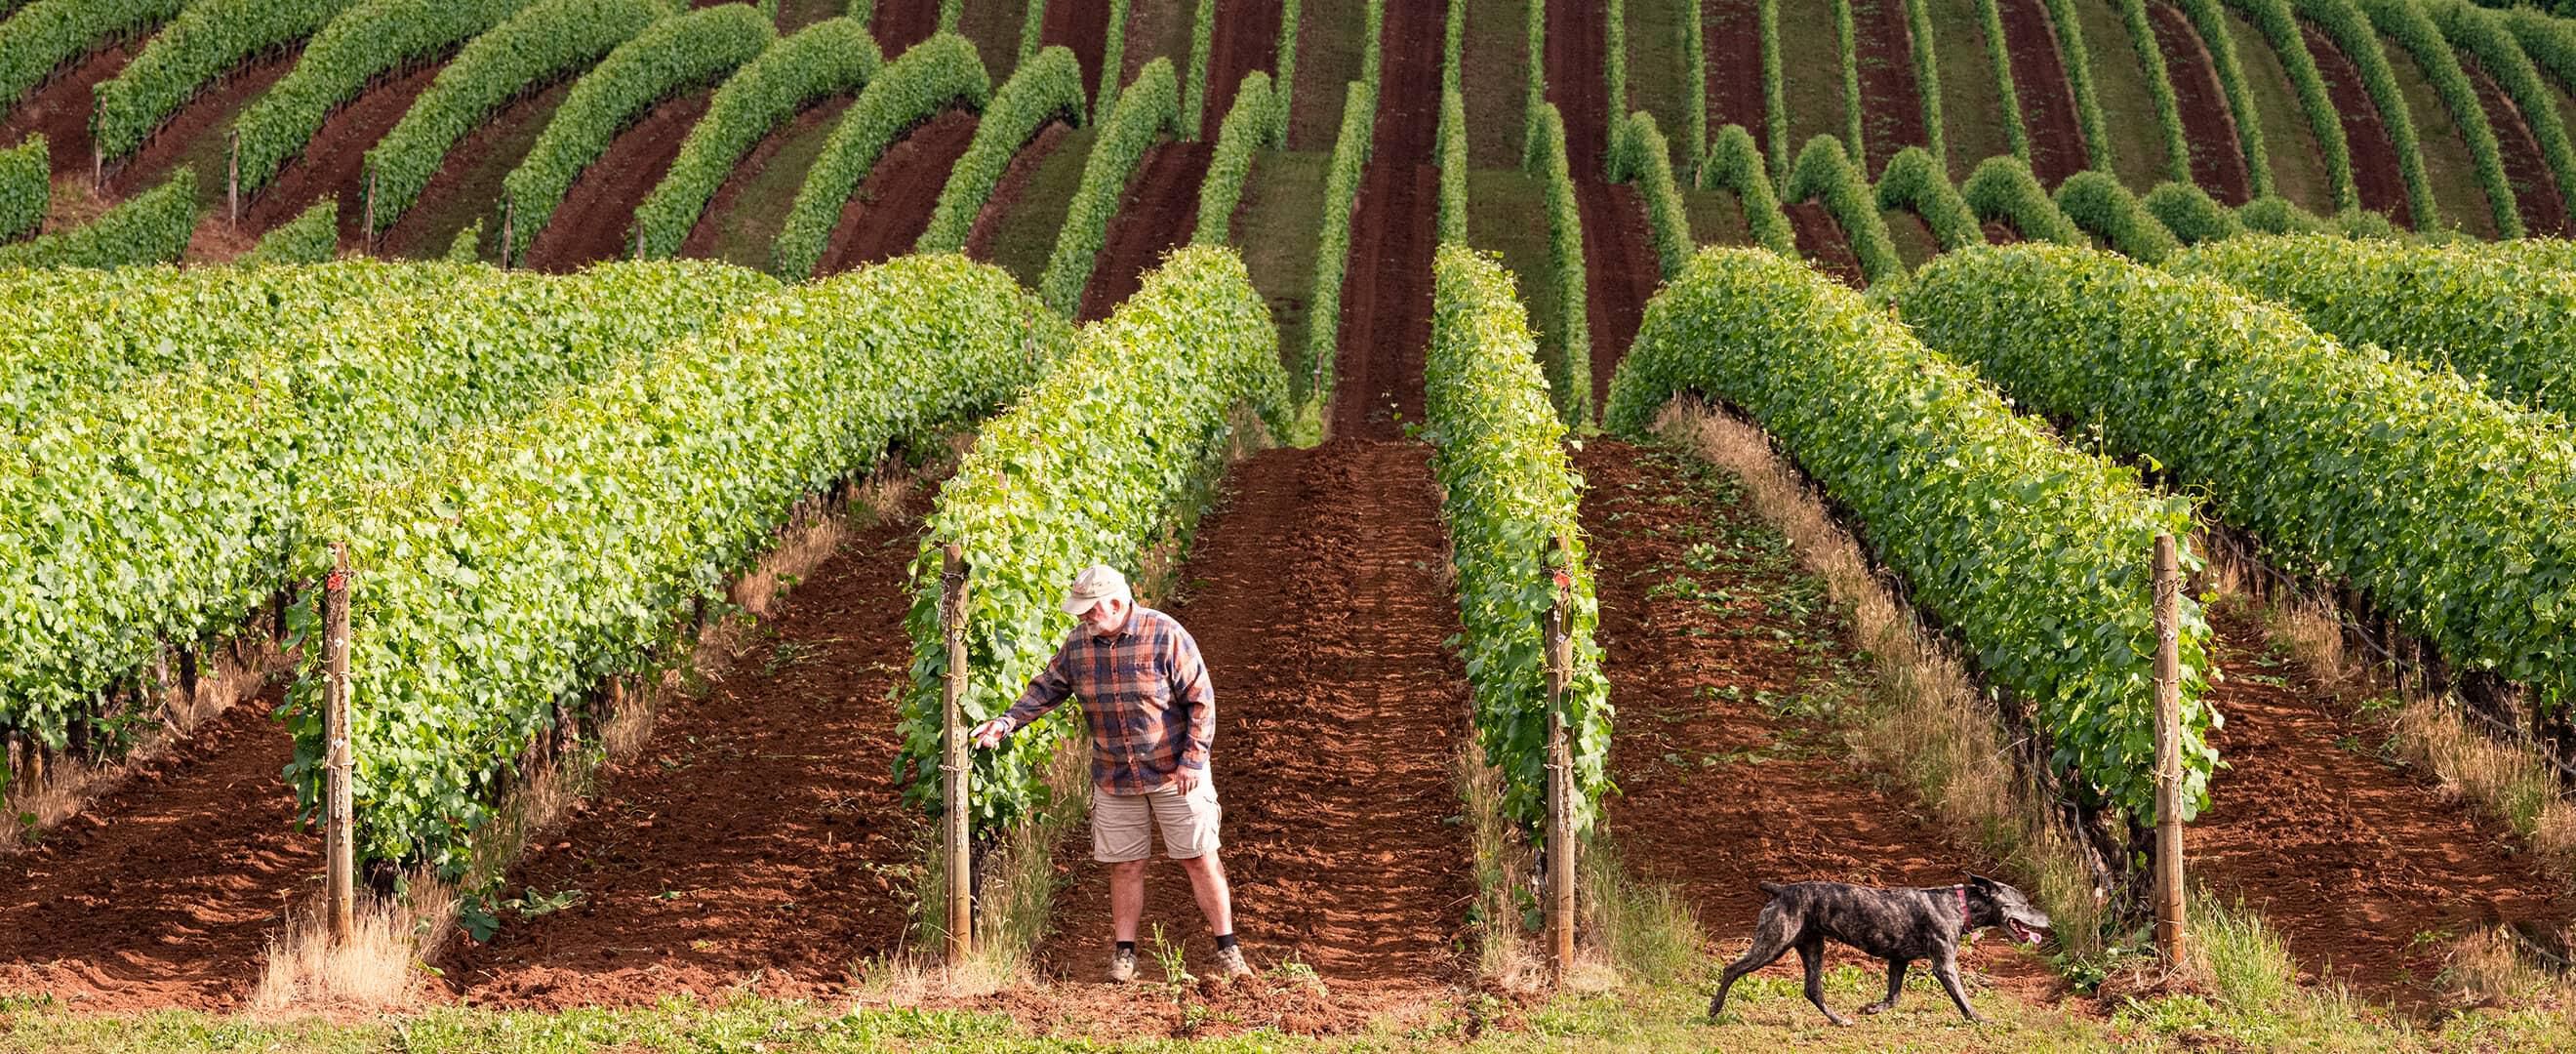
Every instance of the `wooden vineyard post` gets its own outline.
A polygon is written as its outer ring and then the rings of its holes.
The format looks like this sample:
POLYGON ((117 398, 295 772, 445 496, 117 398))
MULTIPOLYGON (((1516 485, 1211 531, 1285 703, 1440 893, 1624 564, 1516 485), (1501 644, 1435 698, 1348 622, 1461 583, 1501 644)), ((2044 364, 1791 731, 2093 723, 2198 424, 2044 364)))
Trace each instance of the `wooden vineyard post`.
POLYGON ((2179 643, 2179 579, 2177 546, 2173 536, 2159 534, 2154 542, 2153 613, 2158 636, 2154 670, 2156 699, 2155 786, 2157 816, 2155 862, 2156 945, 2169 963, 2180 963, 2184 952, 2183 843, 2180 817, 2182 784, 2179 643))
POLYGON ((1570 559, 1570 547, 1561 535, 1550 540, 1541 572, 1548 576, 1551 604, 1543 619, 1543 644, 1545 660, 1545 699, 1548 716, 1545 854, 1548 873, 1546 915, 1548 955, 1553 983, 1562 986, 1570 973, 1574 955, 1575 906, 1574 815, 1574 779, 1565 702, 1570 675, 1570 578, 1563 565, 1570 559))
POLYGON ((238 129, 228 132, 227 165, 228 169, 227 186, 229 224, 238 231, 241 218, 239 148, 240 139, 238 129))
MULTIPOLYGON (((93 139, 93 177, 92 184, 94 190, 104 191, 104 148, 93 139)), ((93 101, 93 111, 89 127, 95 130, 99 125, 99 114, 101 110, 101 104, 94 94, 93 101)))
POLYGON ((347 943, 353 931, 353 892, 354 880, 351 719, 349 584, 350 571, 344 544, 332 544, 333 566, 325 586, 326 712, 326 824, 327 894, 333 943, 347 943))
POLYGON ((501 257, 501 267, 506 270, 514 268, 513 247, 513 239, 515 224, 515 201, 505 200, 504 221, 500 239, 501 257))
POLYGON ((362 247, 366 254, 373 255, 375 251, 376 228, 375 224, 378 176, 371 168, 367 174, 363 212, 362 247))
POLYGON ((968 754, 967 731, 963 726, 962 701, 967 686, 966 623, 967 569, 960 544, 951 542, 943 548, 942 612, 948 668, 943 683, 943 771, 946 779, 943 847, 947 881, 947 926, 946 961, 951 970, 962 966, 973 950, 972 892, 968 835, 968 808, 971 789, 971 764, 968 754))

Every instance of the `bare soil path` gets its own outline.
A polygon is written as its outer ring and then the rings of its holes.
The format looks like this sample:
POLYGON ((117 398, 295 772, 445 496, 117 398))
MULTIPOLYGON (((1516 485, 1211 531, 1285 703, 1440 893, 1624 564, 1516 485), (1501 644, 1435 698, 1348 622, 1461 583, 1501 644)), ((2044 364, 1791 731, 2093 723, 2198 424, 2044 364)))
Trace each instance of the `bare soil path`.
MULTIPOLYGON (((432 81, 443 64, 429 64, 369 85, 355 100, 331 113, 300 155, 288 163, 262 192, 243 202, 242 231, 252 237, 286 223, 325 197, 337 196, 340 243, 345 248, 355 248, 362 240, 365 186, 364 153, 389 132, 432 81)), ((199 177, 221 188, 224 173, 200 173, 199 177)))
MULTIPOLYGON (((1212 37, 1206 100, 1202 118, 1201 139, 1213 143, 1246 73, 1257 70, 1276 73, 1277 40, 1283 15, 1280 0, 1218 0, 1212 37)), ((1185 63, 1180 71, 1186 76, 1185 63)))
POLYGON ((1143 278, 1171 248, 1186 243, 1195 231, 1198 193, 1212 156, 1213 143, 1166 141, 1148 149, 1128 187, 1121 208, 1112 220, 1076 317, 1083 322, 1104 318, 1141 287, 1143 278))
POLYGON ((2330 37, 2303 19, 2300 24, 2307 46, 2341 118, 2359 202, 2365 208, 2382 213, 2400 225, 2412 226, 2410 208, 2396 151, 2384 121, 2362 83, 2357 65, 2330 37))
POLYGON ((854 96, 828 97, 773 128, 749 153, 742 157, 708 201, 682 244, 679 255, 690 258, 728 258, 744 266, 767 269, 770 253, 792 203, 824 140, 854 102, 854 96), (757 248, 744 256, 745 245, 757 248))
POLYGON ((978 116, 960 109, 941 113, 889 147, 845 206, 816 274, 835 273, 909 254, 928 224, 954 164, 968 148, 979 125, 978 116))
POLYGON ((0 992, 46 992, 77 1010, 238 1009, 245 1005, 257 984, 265 943, 283 930, 287 911, 319 887, 323 865, 320 835, 296 832, 296 793, 280 776, 293 755, 292 737, 268 716, 282 698, 276 690, 228 710, 29 850, 0 859, 0 992))
MULTIPOLYGON (((588 1004, 643 1005, 677 991, 711 998, 739 984, 778 997, 823 997, 842 991, 854 965, 902 947, 923 819, 903 803, 889 763, 901 743, 895 692, 909 679, 908 564, 916 549, 917 518, 861 529, 793 589, 762 631, 748 638, 704 697, 667 703, 638 757, 603 770, 599 788, 560 831, 539 838, 508 875, 508 892, 577 896, 572 906, 527 921, 513 916, 488 945, 459 942, 444 965, 459 996, 475 1004, 553 1009, 588 1004)), ((910 502, 914 516, 929 506, 926 486, 910 502)))
POLYGON ((1742 125, 1767 156, 1769 134, 1763 85, 1758 13, 1756 0, 1703 0, 1705 61, 1708 73, 1708 120, 1712 143, 1717 132, 1729 124, 1742 125))
POLYGON ((2169 3, 2152 0, 2146 5, 2166 62, 2191 151, 2190 164, 2194 182, 2225 204, 2240 205, 2251 199, 2251 185, 2235 122, 2216 75, 2213 57, 2187 18, 2169 3))
POLYGON ((2051 188, 2087 166, 2087 155, 2071 87, 2046 8, 2037 0, 1999 0, 2015 87, 2030 142, 2031 165, 2042 186, 2051 188))
POLYGON ((1908 146, 1929 146, 1912 56, 1912 38, 1904 0, 1854 0, 1853 7, 1866 152, 1866 177, 1875 182, 1891 157, 1908 146))
POLYGON ((1372 156, 1366 167, 1353 221, 1349 262, 1344 281, 1336 369, 1338 379, 1329 426, 1333 435, 1391 438, 1401 434, 1396 414, 1405 422, 1423 420, 1423 371, 1429 338, 1431 277, 1439 174, 1434 155, 1441 85, 1441 43, 1444 37, 1445 2, 1389 4, 1383 19, 1381 81, 1372 156))
POLYGON ((1841 226, 1821 202, 1811 201, 1799 203, 1783 203, 1783 209, 1792 226, 1798 249, 1815 267, 1829 276, 1857 288, 1865 287, 1866 281, 1841 226))
MULTIPOLYGON (((157 185, 182 161, 212 153, 212 167, 201 163, 195 174, 199 182, 201 198, 224 193, 230 127, 236 117, 292 70, 301 53, 297 52, 255 61, 236 69, 178 109, 142 148, 112 169, 109 175, 110 194, 122 198, 157 185)), ((88 147, 83 145, 84 164, 88 147)))
POLYGON ((2439 975, 2450 938, 2500 923, 2533 922, 2554 930, 2576 920, 2576 895, 2489 822, 2415 773, 2385 762, 2379 753, 2390 732, 2385 718, 2357 713, 2303 666, 2268 649, 2256 615, 2231 602, 2214 606, 2215 654, 2225 678, 2210 694, 2226 723, 2212 738, 2228 766, 2211 781, 2212 805, 2186 831, 2187 866, 2198 882, 2261 913, 2305 969, 2413 1013, 2439 1009, 2439 975))
POLYGON ((1576 180, 1601 177, 1608 148, 1607 132, 1613 115, 1624 108, 1624 100, 1608 100, 1604 65, 1606 30, 1606 14, 1598 4, 1547 3, 1544 53, 1546 98, 1557 106, 1565 126, 1568 166, 1576 180))
POLYGON ((2557 183, 2525 118, 2513 101, 2465 49, 2459 55, 2460 63, 2472 82, 2498 142, 2507 180, 2516 197, 2519 212, 2531 237, 2564 236, 2570 232, 2568 213, 2557 183))
POLYGON ((1109 16, 1109 0, 1049 0, 1042 20, 1041 46, 1067 46, 1074 52, 1082 70, 1085 95, 1096 104, 1102 64, 1105 60, 1106 38, 1109 16))
POLYGON ((395 253, 412 256, 441 256, 458 233, 479 220, 484 223, 483 245, 497 249, 504 179, 523 159, 572 88, 572 80, 565 80, 515 101, 452 145, 415 203, 387 233, 383 245, 395 253))
POLYGON ((971 226, 966 249, 967 255, 981 261, 992 261, 991 245, 999 232, 1001 218, 1007 215, 1025 193, 1038 168, 1071 132, 1071 126, 1059 120, 1044 125, 1016 152, 971 226))
POLYGON ((885 57, 891 59, 934 34, 938 28, 941 3, 937 0, 878 0, 870 26, 885 57))
POLYGON ((1592 396, 1596 405, 1607 396, 1609 381, 1634 338, 1645 304, 1661 283, 1660 261, 1654 250, 1642 203, 1630 186, 1606 183, 1604 166, 1611 120, 1617 109, 1605 103, 1607 87, 1603 74, 1606 40, 1603 12, 1586 4, 1550 4, 1546 54, 1548 91, 1565 121, 1569 163, 1582 227, 1592 396))
POLYGON ((47 141, 50 167, 55 176, 90 173, 94 154, 88 124, 93 109, 96 85, 116 77, 142 47, 141 41, 102 48, 77 61, 22 96, 0 125, 0 145, 15 146, 32 133, 42 133, 47 141))
MULTIPOLYGON (((1845 618, 1797 563, 1792 548, 1752 512, 1734 476, 1665 449, 1594 439, 1574 456, 1587 483, 1580 512, 1592 549, 1601 615, 1597 634, 1619 712, 1610 775, 1623 792, 1604 801, 1606 824, 1632 874, 1680 893, 1724 956, 1741 953, 1765 898, 1756 883, 1815 880, 1923 886, 1955 884, 1970 872, 2008 878, 1984 855, 1955 846, 1908 795, 1888 790, 1852 760, 1839 719, 1860 703, 1868 675, 1845 618)), ((2065 990, 2040 957, 2000 938, 1970 944, 1964 971, 2034 1002, 2048 1002, 2065 990)), ((1880 973, 1883 964, 1833 944, 1827 959, 1880 973)), ((1793 957, 1767 968, 1773 974, 1797 976, 1793 957)))
POLYGON ((667 172, 690 131, 709 108, 712 91, 695 93, 658 104, 645 118, 622 133, 577 178, 523 257, 528 267, 544 271, 571 272, 598 261, 629 257, 634 213, 667 172))

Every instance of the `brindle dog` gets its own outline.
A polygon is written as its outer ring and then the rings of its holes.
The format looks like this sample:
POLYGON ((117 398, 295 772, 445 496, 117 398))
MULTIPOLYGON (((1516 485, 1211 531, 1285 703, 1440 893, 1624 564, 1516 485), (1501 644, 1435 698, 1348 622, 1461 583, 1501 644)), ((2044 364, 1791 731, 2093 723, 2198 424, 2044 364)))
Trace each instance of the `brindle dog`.
POLYGON ((1958 938, 1970 929, 2000 925, 2017 941, 2036 944, 2052 921, 2013 886, 1971 874, 1969 882, 1957 886, 1887 889, 1826 882, 1759 885, 1772 899, 1759 913, 1754 941, 1745 954, 1727 967, 1708 1011, 1713 1022, 1721 1015, 1729 988, 1741 976, 1767 966, 1793 947, 1799 952, 1805 971, 1805 995, 1835 1026, 1852 1023, 1824 1005, 1821 976, 1824 940, 1830 938, 1889 962, 1887 997, 1860 1010, 1873 1014, 1895 1005, 1910 962, 1924 958, 1963 1015, 1972 1022, 1983 1020, 1969 1007, 1956 972, 1958 938))

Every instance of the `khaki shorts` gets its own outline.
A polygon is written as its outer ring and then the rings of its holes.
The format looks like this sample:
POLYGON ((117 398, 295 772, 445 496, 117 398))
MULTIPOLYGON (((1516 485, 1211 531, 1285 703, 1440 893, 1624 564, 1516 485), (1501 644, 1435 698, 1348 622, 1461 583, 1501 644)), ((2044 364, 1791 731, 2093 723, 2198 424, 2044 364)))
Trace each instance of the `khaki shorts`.
POLYGON ((1094 857, 1101 863, 1122 863, 1146 859, 1151 853, 1151 830, 1159 825, 1167 856, 1172 859, 1193 859, 1216 851, 1219 846, 1219 827, 1222 811, 1212 782, 1203 775, 1196 788, 1186 795, 1172 788, 1139 795, 1121 795, 1095 791, 1091 813, 1094 857))

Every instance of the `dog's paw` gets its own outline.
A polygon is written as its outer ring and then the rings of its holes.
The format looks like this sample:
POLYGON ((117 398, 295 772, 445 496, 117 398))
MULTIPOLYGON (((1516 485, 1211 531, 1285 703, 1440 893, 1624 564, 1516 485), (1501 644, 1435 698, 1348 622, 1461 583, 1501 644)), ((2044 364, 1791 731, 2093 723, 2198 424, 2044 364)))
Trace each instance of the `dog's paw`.
POLYGON ((1891 1004, 1885 1000, 1864 1005, 1858 1008, 1858 1013, 1873 1015, 1890 1009, 1891 1004))

